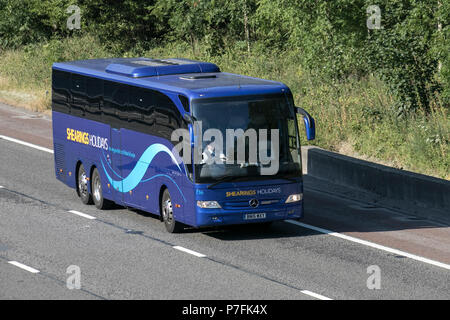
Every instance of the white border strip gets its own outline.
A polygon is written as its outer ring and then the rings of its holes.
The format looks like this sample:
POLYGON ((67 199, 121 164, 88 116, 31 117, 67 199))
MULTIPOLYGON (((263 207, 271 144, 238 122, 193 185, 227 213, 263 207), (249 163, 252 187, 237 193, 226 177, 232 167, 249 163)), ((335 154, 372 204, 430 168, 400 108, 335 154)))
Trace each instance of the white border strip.
POLYGON ((91 216, 81 212, 75 210, 71 210, 67 212, 86 218, 91 220, 95 220, 97 218, 92 216, 91 216))
POLYGON ((8 261, 8 263, 15 266, 32 273, 39 273, 40 271, 31 267, 27 266, 16 261, 8 261))
POLYGON ((391 253, 397 255, 402 256, 418 261, 439 267, 450 270, 450 265, 433 260, 412 254, 396 249, 388 247, 371 242, 342 234, 321 228, 317 227, 307 224, 292 220, 284 220, 286 222, 329 235, 346 240, 360 244, 377 249, 391 253))
POLYGON ((19 144, 36 149, 42 151, 53 154, 54 152, 53 150, 43 147, 33 144, 20 140, 2 135, 0 135, 0 139, 2 139, 19 144))
POLYGON ((192 250, 179 246, 173 246, 174 249, 182 251, 195 256, 198 257, 203 258, 207 256, 205 255, 192 250))
POLYGON ((304 290, 300 291, 304 294, 305 294, 320 300, 334 300, 332 299, 319 294, 312 292, 308 290, 304 290))

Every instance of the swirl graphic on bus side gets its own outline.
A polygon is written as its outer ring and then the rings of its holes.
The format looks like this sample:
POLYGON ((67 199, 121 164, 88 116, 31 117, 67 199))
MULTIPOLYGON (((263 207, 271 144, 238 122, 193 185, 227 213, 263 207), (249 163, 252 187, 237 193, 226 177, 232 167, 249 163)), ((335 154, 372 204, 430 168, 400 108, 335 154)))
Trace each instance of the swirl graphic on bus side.
POLYGON ((121 180, 114 180, 108 173, 103 162, 103 158, 101 161, 104 171, 110 183, 114 189, 120 192, 124 193, 128 192, 132 190, 140 183, 144 177, 147 170, 155 156, 161 152, 168 154, 181 172, 183 172, 176 159, 172 152, 165 146, 161 144, 157 143, 148 147, 144 152, 138 161, 136 165, 126 178, 124 178, 121 180))

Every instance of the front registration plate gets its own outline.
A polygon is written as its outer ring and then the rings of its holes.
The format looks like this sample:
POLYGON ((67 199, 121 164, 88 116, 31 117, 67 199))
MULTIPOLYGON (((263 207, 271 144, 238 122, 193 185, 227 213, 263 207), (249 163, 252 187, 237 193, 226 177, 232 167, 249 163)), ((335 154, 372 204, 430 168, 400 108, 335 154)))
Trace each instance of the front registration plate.
POLYGON ((250 214, 245 214, 244 217, 245 220, 262 219, 265 219, 266 217, 266 213, 248 213, 250 214))

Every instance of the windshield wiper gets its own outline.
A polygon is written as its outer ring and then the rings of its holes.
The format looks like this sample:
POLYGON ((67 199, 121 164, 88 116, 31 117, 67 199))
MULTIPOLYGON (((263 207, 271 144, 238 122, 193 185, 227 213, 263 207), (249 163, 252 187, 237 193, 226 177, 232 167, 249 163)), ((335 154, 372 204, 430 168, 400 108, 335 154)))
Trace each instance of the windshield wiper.
POLYGON ((240 179, 238 178, 243 178, 243 176, 224 176, 215 182, 207 186, 209 187, 206 188, 210 189, 215 186, 221 183, 230 181, 240 179))

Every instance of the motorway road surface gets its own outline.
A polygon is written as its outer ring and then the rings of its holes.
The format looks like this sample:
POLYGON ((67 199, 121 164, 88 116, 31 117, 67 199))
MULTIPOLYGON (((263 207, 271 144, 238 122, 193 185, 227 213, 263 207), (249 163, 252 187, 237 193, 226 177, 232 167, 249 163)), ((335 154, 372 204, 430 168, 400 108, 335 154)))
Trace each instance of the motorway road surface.
POLYGON ((169 234, 156 216, 136 210, 117 207, 111 210, 101 211, 92 206, 84 206, 73 191, 55 179, 53 168, 53 155, 47 150, 24 145, 21 141, 52 150, 51 121, 46 117, 0 104, 0 299, 360 299, 450 299, 450 227, 435 222, 418 219, 403 212, 380 207, 354 192, 305 176, 305 205, 306 217, 298 222, 288 221, 277 222, 268 230, 252 226, 244 226, 195 230, 191 229, 181 234, 169 234), (72 265, 79 266, 81 273, 81 289, 67 289, 66 282, 68 277, 67 268, 72 265), (368 289, 367 282, 369 277, 368 266, 378 265, 380 272, 380 289, 368 289))

